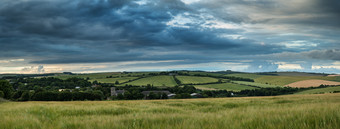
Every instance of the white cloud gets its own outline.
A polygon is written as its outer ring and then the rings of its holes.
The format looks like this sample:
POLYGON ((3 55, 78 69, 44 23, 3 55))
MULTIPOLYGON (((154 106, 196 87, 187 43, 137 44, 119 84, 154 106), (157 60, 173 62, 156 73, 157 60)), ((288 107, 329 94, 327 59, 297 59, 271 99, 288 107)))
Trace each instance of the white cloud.
POLYGON ((0 60, 0 63, 5 63, 18 62, 22 62, 26 60, 24 59, 10 59, 6 60, 0 60))
POLYGON ((19 73, 30 74, 38 74, 45 73, 45 71, 44 66, 40 65, 38 66, 34 66, 26 67, 20 70, 22 71, 19 73))

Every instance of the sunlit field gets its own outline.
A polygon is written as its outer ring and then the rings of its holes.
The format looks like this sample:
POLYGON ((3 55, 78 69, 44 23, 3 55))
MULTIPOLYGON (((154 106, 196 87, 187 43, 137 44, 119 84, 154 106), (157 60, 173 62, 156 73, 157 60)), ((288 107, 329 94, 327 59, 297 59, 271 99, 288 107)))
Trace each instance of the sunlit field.
POLYGON ((299 129, 310 128, 331 129, 340 128, 340 94, 324 94, 320 95, 293 95, 273 97, 224 98, 202 99, 170 100, 150 100, 128 101, 92 101, 58 102, 4 102, 0 103, 0 129, 15 128, 33 128, 37 129, 66 128, 70 129, 77 128, 85 129, 88 128, 113 128, 126 129, 130 128, 165 129, 192 129, 233 128, 257 128, 261 129, 270 128, 276 129, 285 128, 294 128, 299 129))

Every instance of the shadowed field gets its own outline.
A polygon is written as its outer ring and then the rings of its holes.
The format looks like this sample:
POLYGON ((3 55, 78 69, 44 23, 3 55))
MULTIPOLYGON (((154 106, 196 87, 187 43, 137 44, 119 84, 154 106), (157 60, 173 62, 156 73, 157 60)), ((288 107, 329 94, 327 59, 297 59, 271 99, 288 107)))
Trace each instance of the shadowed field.
POLYGON ((272 97, 234 98, 197 99, 177 100, 159 100, 149 101, 145 100, 135 101, 87 101, 65 102, 8 102, 0 103, 0 128, 4 129, 11 128, 44 128, 67 128, 71 129, 78 128, 84 129, 91 128, 118 128, 123 129, 134 128, 141 129, 139 128, 157 129, 161 128, 174 129, 240 128, 259 128, 263 129, 268 128, 296 128, 300 129, 313 128, 331 129, 340 128, 340 94, 325 94, 323 95, 295 95, 272 97))
POLYGON ((294 93, 297 94, 320 94, 329 93, 338 92, 339 94, 340 90, 340 86, 336 86, 334 87, 329 87, 314 89, 307 90, 300 92, 294 93))

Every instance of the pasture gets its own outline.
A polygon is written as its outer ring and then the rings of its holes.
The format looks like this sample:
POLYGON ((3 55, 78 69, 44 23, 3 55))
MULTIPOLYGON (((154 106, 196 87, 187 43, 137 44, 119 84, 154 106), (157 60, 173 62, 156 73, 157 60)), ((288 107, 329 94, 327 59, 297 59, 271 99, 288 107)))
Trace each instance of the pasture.
POLYGON ((91 82, 96 81, 100 82, 101 83, 115 83, 117 80, 119 83, 123 83, 128 81, 131 80, 138 78, 139 77, 118 77, 114 78, 106 78, 94 79, 90 80, 91 82))
POLYGON ((177 79, 180 80, 182 84, 193 84, 208 83, 217 82, 218 80, 219 79, 208 77, 204 77, 188 76, 176 76, 177 79))
POLYGON ((177 84, 174 79, 173 76, 163 75, 159 76, 156 76, 148 77, 136 80, 137 81, 133 81, 128 83, 126 83, 130 85, 145 86, 149 84, 155 86, 173 86, 177 85, 177 84))
POLYGON ((241 81, 233 81, 231 82, 239 84, 248 85, 255 86, 263 88, 269 88, 282 87, 277 85, 272 85, 260 83, 251 82, 241 81))
POLYGON ((195 99, 177 100, 150 100, 128 101, 91 101, 57 102, 8 102, 0 103, 0 128, 5 129, 13 128, 20 129, 28 128, 41 129, 55 129, 59 128, 78 129, 90 129, 94 128, 99 129, 115 128, 124 129, 157 129, 161 128, 172 129, 203 129, 224 128, 243 129, 247 128, 270 129, 270 128, 281 129, 293 128, 298 129, 309 129, 313 128, 326 129, 331 129, 340 128, 340 94, 324 94, 320 95, 294 95, 271 97, 222 98, 195 99))
POLYGON ((328 86, 340 85, 340 82, 329 81, 323 80, 319 80, 313 79, 315 80, 305 80, 296 82, 289 84, 288 84, 285 86, 294 87, 302 88, 305 87, 317 87, 321 85, 330 85, 328 86))
POLYGON ((340 82, 340 78, 336 76, 330 77, 332 76, 265 76, 257 78, 255 80, 256 83, 260 83, 274 85, 278 85, 283 86, 292 83, 305 80, 317 79, 321 80, 336 81, 340 82))
POLYGON ((261 77, 265 76, 264 75, 260 75, 253 73, 236 73, 232 74, 228 74, 224 76, 230 76, 239 77, 246 78, 255 79, 261 77))
POLYGON ((220 90, 235 91, 239 91, 249 89, 257 89, 256 87, 252 87, 238 84, 230 83, 222 83, 220 84, 215 84, 199 85, 195 85, 196 88, 204 90, 220 90))
POLYGON ((294 94, 322 94, 327 93, 340 92, 340 86, 336 86, 334 87, 327 87, 323 88, 313 89, 308 90, 296 93, 294 94))

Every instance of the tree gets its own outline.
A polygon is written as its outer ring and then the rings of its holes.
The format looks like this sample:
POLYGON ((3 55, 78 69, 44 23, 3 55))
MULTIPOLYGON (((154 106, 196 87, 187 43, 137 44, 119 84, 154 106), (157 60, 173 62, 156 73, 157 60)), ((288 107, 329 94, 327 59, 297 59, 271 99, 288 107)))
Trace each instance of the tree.
POLYGON ((6 80, 0 80, 0 91, 2 91, 4 93, 3 98, 10 99, 13 91, 13 89, 9 82, 6 80))
POLYGON ((29 91, 27 91, 23 92, 23 94, 21 96, 19 100, 22 101, 29 101, 30 99, 30 95, 29 91))
POLYGON ((2 91, 0 91, 0 98, 3 98, 4 96, 4 92, 2 91))
POLYGON ((119 80, 118 82, 116 79, 115 84, 119 84, 119 80))

